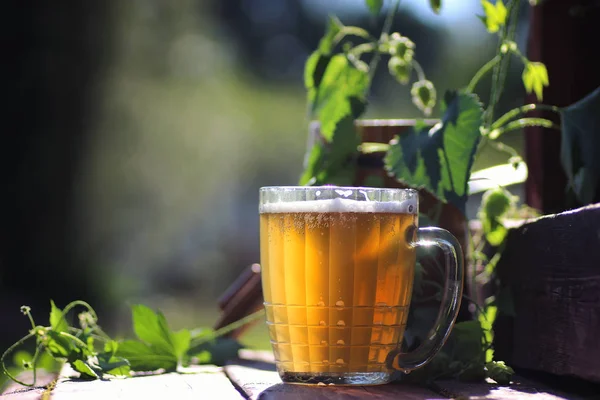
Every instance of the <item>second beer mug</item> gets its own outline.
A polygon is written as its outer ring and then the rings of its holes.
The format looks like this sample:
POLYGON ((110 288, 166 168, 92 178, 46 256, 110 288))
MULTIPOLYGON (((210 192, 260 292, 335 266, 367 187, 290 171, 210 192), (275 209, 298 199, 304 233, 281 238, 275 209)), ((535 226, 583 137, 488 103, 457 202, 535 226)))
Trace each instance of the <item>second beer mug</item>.
POLYGON ((456 239, 447 231, 437 228, 418 229, 418 193, 413 190, 324 186, 320 187, 265 187, 260 189, 260 239, 263 293, 269 331, 278 371, 283 381, 292 383, 381 384, 389 382, 395 370, 409 371, 424 365, 436 354, 448 336, 458 312, 462 290, 463 269, 462 252, 456 239), (446 281, 441 308, 434 326, 421 346, 411 353, 401 353, 400 349, 411 299, 417 246, 438 246, 446 257, 446 281))

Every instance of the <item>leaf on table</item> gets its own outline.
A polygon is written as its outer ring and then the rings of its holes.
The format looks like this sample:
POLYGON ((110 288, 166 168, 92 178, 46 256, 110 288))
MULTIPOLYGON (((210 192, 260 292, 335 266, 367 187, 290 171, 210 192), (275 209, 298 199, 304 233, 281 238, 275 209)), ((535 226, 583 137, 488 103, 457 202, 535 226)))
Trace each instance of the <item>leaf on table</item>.
POLYGON ((160 351, 161 354, 171 354, 176 356, 175 346, 174 346, 172 333, 169 328, 165 316, 160 312, 156 312, 144 305, 132 305, 133 325, 134 331, 137 337, 143 342, 160 351))
POLYGON ((502 361, 494 361, 486 363, 487 376, 495 381, 500 385, 506 385, 510 384, 511 379, 515 372, 511 367, 507 365, 502 361))
POLYGON ((600 86, 597 89, 579 101, 561 110, 561 162, 569 181, 569 187, 572 188, 579 201, 583 204, 588 204, 594 201, 598 192, 600 172, 600 134, 600 112, 600 86))
POLYGON ((165 352, 161 352, 161 349, 153 347, 141 342, 132 340, 127 340, 120 343, 115 355, 128 360, 131 370, 136 371, 154 371, 160 369, 164 369, 168 371, 176 370, 178 362, 177 358, 173 353, 165 352))
POLYGON ((174 347, 174 351, 177 358, 180 359, 185 355, 188 350, 190 346, 191 336, 190 331, 186 329, 181 330, 176 332, 171 333, 171 339, 174 347))
POLYGON ((442 106, 443 113, 442 122, 431 128, 424 126, 415 126, 410 132, 394 138, 384 160, 386 170, 398 180, 414 188, 424 188, 442 201, 454 204, 464 215, 468 191, 468 181, 473 163, 475 152, 481 136, 479 131, 482 121, 482 107, 476 95, 462 92, 446 92, 442 106))
POLYGON ((98 379, 98 375, 86 362, 79 359, 72 362, 71 363, 71 367, 76 371, 80 373, 80 377, 83 378, 94 379, 98 379))
POLYGON ((116 355, 119 346, 118 342, 111 340, 105 344, 104 351, 97 355, 98 364, 98 368, 104 373, 116 376, 129 376, 130 372, 130 364, 128 360, 123 357, 120 357, 116 355))
POLYGON ((55 332, 64 332, 68 330, 68 325, 65 317, 61 309, 56 306, 53 300, 51 300, 51 310, 49 319, 51 327, 55 332))

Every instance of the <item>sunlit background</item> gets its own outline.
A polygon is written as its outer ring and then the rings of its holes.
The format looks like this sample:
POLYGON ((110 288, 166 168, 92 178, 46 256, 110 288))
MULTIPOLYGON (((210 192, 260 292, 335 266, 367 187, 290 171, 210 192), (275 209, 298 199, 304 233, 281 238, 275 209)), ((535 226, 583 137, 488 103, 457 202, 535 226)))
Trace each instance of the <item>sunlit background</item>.
MULTIPOLYGON (((104 312, 106 323, 118 332, 127 332, 128 304, 140 302, 162 309, 175 326, 212 325, 217 317, 216 299, 246 265, 259 261, 257 195, 260 185, 295 185, 302 170, 308 124, 302 74, 305 60, 321 38, 329 12, 337 14, 344 23, 360 25, 376 33, 384 20, 371 18, 362 0, 243 0, 119 1, 104 1, 100 12, 83 7, 69 12, 74 19, 79 11, 85 23, 68 25, 53 37, 29 40, 30 53, 43 52, 45 64, 22 58, 18 75, 35 83, 56 82, 36 109, 52 110, 62 89, 81 68, 91 71, 81 93, 70 99, 79 105, 73 112, 82 123, 74 127, 65 123, 70 117, 64 109, 59 123, 40 111, 30 117, 38 120, 30 140, 20 145, 39 170, 12 179, 19 193, 12 202, 21 204, 21 216, 32 210, 41 217, 35 220, 15 216, 11 221, 24 229, 13 239, 27 242, 8 248, 9 257, 4 257, 0 279, 2 294, 0 325, 6 326, 2 347, 28 328, 17 308, 27 302, 43 317, 51 297, 63 303, 77 296, 94 301, 104 312), (66 172, 59 170, 61 146, 73 146, 77 156, 66 172), (37 188, 37 202, 21 203, 25 179, 37 188), (56 231, 44 214, 63 211, 55 220, 62 228, 56 231), (67 191, 53 185, 63 172, 68 175, 67 191), (67 58, 59 64, 63 70, 52 71, 54 58, 67 58), (79 54, 91 54, 86 63, 78 61, 79 54), (72 131, 59 133, 67 125, 72 131)), ((416 56, 439 91, 466 86, 475 71, 494 55, 496 42, 476 16, 481 13, 479 0, 444 1, 440 16, 433 13, 426 0, 404 0, 393 28, 416 42, 416 56)), ((421 116, 410 101, 409 89, 394 82, 383 63, 373 86, 367 117, 408 118, 421 116)), ((523 104, 519 65, 512 68, 501 109, 523 104)), ((54 5, 56 13, 40 14, 34 21, 48 21, 39 34, 47 35, 64 22, 60 14, 67 6, 54 5)), ((525 48, 527 12, 522 10, 518 36, 520 48, 525 48)), ((477 161, 476 169, 507 158, 491 152, 477 161)), ((250 345, 265 346, 260 327, 247 337, 250 345)), ((505 138, 519 149, 519 131, 505 138)), ((480 95, 487 100, 484 81, 480 95)))

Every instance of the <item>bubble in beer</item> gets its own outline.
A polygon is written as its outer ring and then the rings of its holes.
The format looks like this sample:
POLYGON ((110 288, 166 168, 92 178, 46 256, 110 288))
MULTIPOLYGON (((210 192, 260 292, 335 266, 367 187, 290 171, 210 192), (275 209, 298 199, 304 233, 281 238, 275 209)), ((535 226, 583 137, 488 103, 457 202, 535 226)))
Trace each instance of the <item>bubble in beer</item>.
POLYGON ((326 304, 322 301, 319 301, 317 304, 318 307, 324 307, 325 305, 326 304))
POLYGON ((341 339, 337 341, 336 344, 339 345, 345 345, 345 341, 341 339))
POLYGON ((324 346, 328 345, 328 342, 324 340, 323 340, 319 343, 324 346))
POLYGON ((345 322, 343 320, 339 320, 337 323, 337 326, 345 326, 345 322))
POLYGON ((344 364, 344 360, 342 358, 338 358, 336 361, 336 364, 344 364))
POLYGON ((344 307, 345 303, 343 302, 345 301, 339 300, 335 303, 336 307, 344 307))
POLYGON ((326 325, 325 321, 321 321, 320 320, 319 325, 324 326, 326 325))
POLYGON ((327 359, 326 359, 322 361, 324 365, 325 364, 329 364, 329 360, 327 359))

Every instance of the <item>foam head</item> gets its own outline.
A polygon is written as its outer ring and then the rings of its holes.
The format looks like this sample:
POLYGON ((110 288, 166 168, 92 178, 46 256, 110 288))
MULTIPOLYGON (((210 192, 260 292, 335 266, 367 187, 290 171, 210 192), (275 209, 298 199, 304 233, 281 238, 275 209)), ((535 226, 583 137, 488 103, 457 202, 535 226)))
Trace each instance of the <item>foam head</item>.
POLYGON ((333 199, 313 200, 306 201, 274 202, 260 205, 259 213, 292 213, 296 212, 309 213, 339 213, 343 212, 362 213, 392 213, 415 214, 418 212, 416 198, 408 199, 400 201, 361 201, 352 199, 337 198, 333 199))

